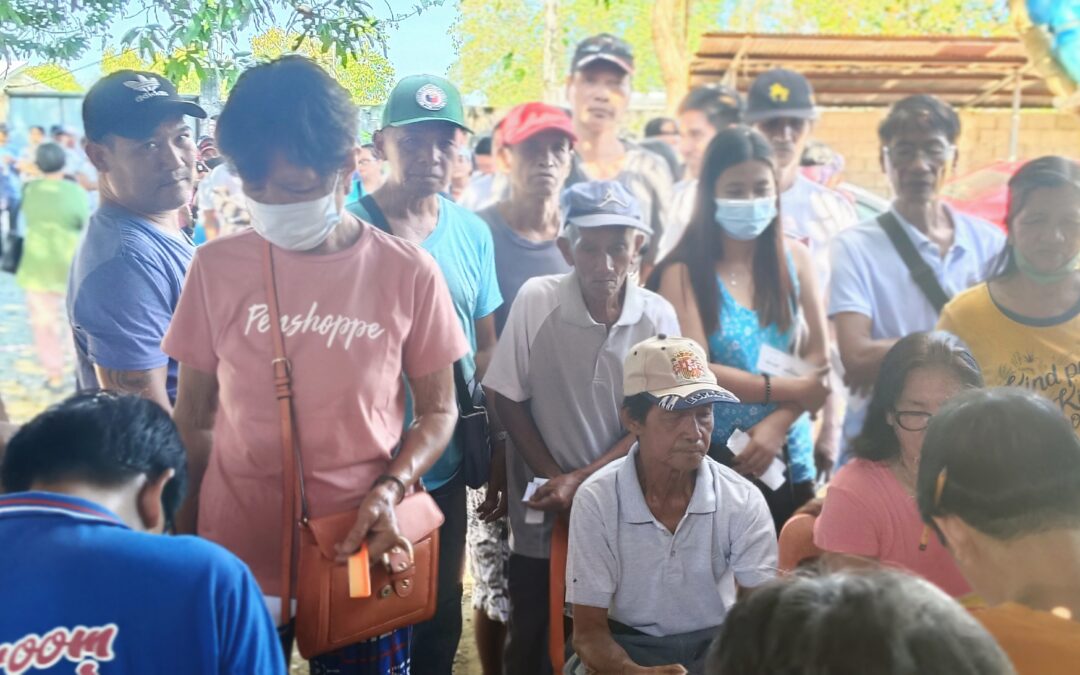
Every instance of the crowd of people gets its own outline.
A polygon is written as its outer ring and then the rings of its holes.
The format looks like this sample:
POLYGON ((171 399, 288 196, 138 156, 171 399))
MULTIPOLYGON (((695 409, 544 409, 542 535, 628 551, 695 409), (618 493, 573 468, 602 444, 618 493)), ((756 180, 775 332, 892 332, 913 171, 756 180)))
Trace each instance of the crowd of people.
POLYGON ((722 84, 691 90, 673 117, 650 120, 639 143, 625 135, 635 60, 624 40, 602 33, 576 45, 566 85, 569 110, 536 100, 515 106, 473 144, 459 89, 444 77, 413 75, 396 83, 371 142, 357 141, 357 110, 344 88, 310 59, 289 55, 243 72, 206 137, 195 138, 188 119, 209 117, 162 76, 123 70, 98 80, 83 100, 84 152, 101 203, 92 206, 62 144, 41 143, 27 161, 0 157, 23 187, 4 203, 25 236, 16 279, 26 292, 38 350, 52 387, 62 380, 64 330, 74 339, 79 392, 13 432, 0 461, 0 542, 14 554, 0 575, 12 612, 0 613, 0 672, 160 672, 284 673, 296 641, 314 673, 450 675, 462 638, 463 577, 469 564, 477 654, 484 674, 696 673, 1066 674, 1080 661, 1080 165, 1062 156, 1028 162, 1010 179, 1007 232, 947 205, 939 191, 958 160, 960 117, 933 95, 908 95, 887 109, 879 126, 880 162, 894 195, 888 210, 859 224, 850 199, 802 167, 820 113, 806 77, 782 68, 761 73, 744 94, 722 84), (423 621, 390 622, 360 639, 334 638, 342 606, 381 616, 415 587, 428 593, 423 621), (379 571, 391 580, 362 605, 353 585, 379 571), (314 589, 310 555, 336 565, 332 582, 314 589), (415 505, 430 502, 440 515, 434 526, 415 505), (813 520, 801 541, 786 524, 813 520), (780 569, 793 545, 803 566, 780 569), (67 322, 47 324, 64 304, 67 322))

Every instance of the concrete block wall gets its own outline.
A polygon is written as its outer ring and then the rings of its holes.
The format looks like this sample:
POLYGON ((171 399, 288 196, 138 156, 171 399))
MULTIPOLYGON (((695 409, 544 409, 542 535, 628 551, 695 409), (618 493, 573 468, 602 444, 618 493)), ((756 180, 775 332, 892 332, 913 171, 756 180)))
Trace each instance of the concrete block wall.
MULTIPOLYGON (((882 195, 888 195, 887 182, 880 168, 877 127, 885 114, 885 109, 824 109, 815 129, 815 136, 845 156, 845 179, 882 195)), ((962 129, 959 147, 958 173, 963 174, 994 162, 1008 159, 1011 122, 1011 112, 1006 110, 973 110, 960 112, 962 129)), ((1021 113, 1018 159, 1026 160, 1049 154, 1060 154, 1080 159, 1080 116, 1056 111, 1026 110, 1021 113)))

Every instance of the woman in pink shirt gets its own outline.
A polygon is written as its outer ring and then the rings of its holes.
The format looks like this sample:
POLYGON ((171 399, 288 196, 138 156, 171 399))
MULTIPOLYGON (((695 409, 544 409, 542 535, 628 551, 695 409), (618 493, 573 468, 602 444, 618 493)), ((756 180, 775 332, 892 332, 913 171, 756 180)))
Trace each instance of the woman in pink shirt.
MULTIPOLYGON (((400 531, 393 508, 434 463, 449 441, 457 419, 452 364, 469 350, 445 282, 434 260, 417 246, 384 233, 346 212, 344 202, 352 169, 357 112, 346 90, 311 60, 290 55, 245 71, 233 89, 217 124, 218 145, 240 176, 253 228, 213 240, 197 250, 162 349, 181 364, 174 417, 187 446, 192 486, 178 525, 199 534, 224 546, 251 567, 275 619, 281 615, 283 537, 294 535, 283 523, 283 443, 272 368, 274 359, 268 291, 263 275, 264 256, 271 256, 285 354, 291 366, 294 424, 311 517, 355 511, 355 527, 337 547, 339 557, 351 555, 366 541, 373 561, 390 548, 400 531), (414 422, 404 431, 406 386, 412 390, 414 422)), ((408 675, 411 631, 409 627, 312 659, 312 671, 360 675, 408 675)), ((287 658, 292 646, 293 620, 279 627, 287 658)))
POLYGON ((931 581, 956 598, 970 593, 970 587, 937 537, 922 543, 923 523, 916 504, 915 487, 923 441, 929 420, 945 402, 963 390, 983 387, 981 371, 964 344, 950 333, 914 333, 894 344, 883 361, 862 432, 853 445, 854 458, 832 480, 814 531, 814 543, 824 551, 870 558, 908 570, 931 581))

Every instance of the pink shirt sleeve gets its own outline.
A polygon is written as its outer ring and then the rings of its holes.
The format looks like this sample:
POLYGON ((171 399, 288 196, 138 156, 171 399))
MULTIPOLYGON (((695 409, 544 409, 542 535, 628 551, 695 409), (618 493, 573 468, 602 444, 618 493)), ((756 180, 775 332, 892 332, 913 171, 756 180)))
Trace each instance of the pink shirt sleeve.
POLYGON ((829 487, 822 509, 821 515, 816 519, 814 529, 814 542, 817 547, 830 552, 858 555, 876 558, 881 558, 881 544, 874 522, 874 513, 848 485, 834 485, 829 487))
POLYGON ((448 287, 433 259, 425 255, 419 262, 416 282, 414 286, 414 312, 410 329, 403 346, 403 371, 408 378, 423 377, 451 365, 469 352, 470 347, 456 315, 448 287))
POLYGON ((208 373, 215 373, 219 361, 215 348, 213 330, 211 325, 200 256, 197 251, 188 270, 183 290, 168 329, 162 342, 162 351, 178 362, 208 373))

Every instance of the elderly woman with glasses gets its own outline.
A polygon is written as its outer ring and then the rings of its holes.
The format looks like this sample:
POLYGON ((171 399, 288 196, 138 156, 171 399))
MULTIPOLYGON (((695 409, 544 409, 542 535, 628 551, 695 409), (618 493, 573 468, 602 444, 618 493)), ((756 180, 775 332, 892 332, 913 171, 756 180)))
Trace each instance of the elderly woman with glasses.
POLYGON ((922 538, 923 524, 916 501, 916 485, 924 437, 930 420, 942 405, 964 390, 983 387, 981 371, 965 345, 956 337, 945 332, 914 333, 900 340, 885 356, 862 430, 852 446, 853 460, 838 473, 830 485, 814 530, 815 545, 828 552, 874 559, 919 574, 955 597, 969 594, 970 587, 939 540, 922 538))

